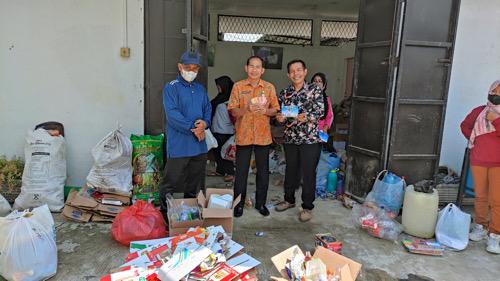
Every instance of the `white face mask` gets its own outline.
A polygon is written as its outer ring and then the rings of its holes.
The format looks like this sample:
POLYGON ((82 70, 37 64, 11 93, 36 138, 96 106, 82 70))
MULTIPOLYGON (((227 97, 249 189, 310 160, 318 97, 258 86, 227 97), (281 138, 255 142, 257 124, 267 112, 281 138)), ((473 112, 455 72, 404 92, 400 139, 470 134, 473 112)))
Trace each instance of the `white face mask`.
POLYGON ((192 71, 188 71, 182 70, 181 72, 181 76, 188 82, 192 82, 196 77, 197 76, 197 72, 192 71))

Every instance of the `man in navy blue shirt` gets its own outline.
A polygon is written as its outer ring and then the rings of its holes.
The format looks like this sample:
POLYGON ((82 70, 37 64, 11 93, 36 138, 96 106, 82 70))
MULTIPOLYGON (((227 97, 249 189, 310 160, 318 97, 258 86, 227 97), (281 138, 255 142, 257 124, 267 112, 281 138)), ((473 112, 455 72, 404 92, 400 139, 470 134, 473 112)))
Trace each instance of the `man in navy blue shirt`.
POLYGON ((167 194, 172 194, 176 190, 182 190, 185 198, 195 198, 204 180, 207 157, 207 145, 205 141, 205 131, 211 124, 211 105, 204 87, 200 84, 194 81, 200 68, 200 57, 198 53, 188 51, 182 55, 178 64, 179 74, 176 79, 166 84, 163 91, 163 101, 166 118, 166 128, 167 142, 166 146, 167 158, 164 175, 160 184, 160 193, 161 211, 165 216, 167 212, 167 205, 165 201, 167 194))

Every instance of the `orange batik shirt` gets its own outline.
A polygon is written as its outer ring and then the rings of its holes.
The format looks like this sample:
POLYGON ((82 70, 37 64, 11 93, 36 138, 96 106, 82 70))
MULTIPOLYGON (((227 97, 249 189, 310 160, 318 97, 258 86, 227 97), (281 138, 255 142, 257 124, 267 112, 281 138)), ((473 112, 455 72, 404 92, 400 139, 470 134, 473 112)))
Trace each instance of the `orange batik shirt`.
MULTIPOLYGON (((237 118, 235 126, 236 132, 236 144, 241 146, 250 145, 268 145, 272 143, 272 138, 270 124, 270 117, 259 113, 254 113, 247 110, 243 116, 237 118)), ((247 108, 252 98, 264 95, 268 102, 268 108, 279 110, 279 103, 277 97, 275 88, 271 83, 261 80, 256 88, 253 88, 248 79, 244 79, 235 83, 232 90, 228 105, 228 110, 238 108, 242 109, 247 108)))

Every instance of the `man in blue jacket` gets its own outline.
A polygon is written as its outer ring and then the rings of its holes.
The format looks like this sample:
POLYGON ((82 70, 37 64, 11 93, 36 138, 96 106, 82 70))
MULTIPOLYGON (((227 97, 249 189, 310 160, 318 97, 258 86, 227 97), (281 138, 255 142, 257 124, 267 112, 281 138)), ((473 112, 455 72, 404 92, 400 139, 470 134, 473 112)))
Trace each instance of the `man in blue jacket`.
POLYGON ((167 212, 167 205, 165 201, 167 194, 172 194, 176 190, 182 190, 185 198, 195 198, 204 180, 207 157, 207 145, 205 141, 205 131, 211 124, 211 105, 204 87, 200 84, 194 81, 200 68, 200 57, 198 53, 188 51, 182 55, 178 64, 179 74, 176 79, 166 84, 163 91, 163 101, 166 118, 166 127, 167 143, 166 147, 167 157, 164 175, 160 185, 160 193, 161 211, 165 216, 167 212))

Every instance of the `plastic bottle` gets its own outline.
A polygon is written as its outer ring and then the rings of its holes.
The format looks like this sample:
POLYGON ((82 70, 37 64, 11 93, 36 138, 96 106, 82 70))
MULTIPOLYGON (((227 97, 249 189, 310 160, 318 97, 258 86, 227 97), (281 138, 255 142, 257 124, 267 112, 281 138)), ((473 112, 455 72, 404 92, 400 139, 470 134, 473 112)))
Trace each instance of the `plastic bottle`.
POLYGON ((337 175, 338 169, 334 169, 329 171, 327 182, 327 192, 330 193, 335 193, 337 185, 337 175))
POLYGON ((402 179, 398 176, 391 172, 387 172, 383 179, 383 181, 389 184, 395 184, 399 183, 402 179))

